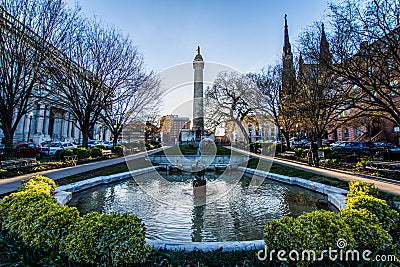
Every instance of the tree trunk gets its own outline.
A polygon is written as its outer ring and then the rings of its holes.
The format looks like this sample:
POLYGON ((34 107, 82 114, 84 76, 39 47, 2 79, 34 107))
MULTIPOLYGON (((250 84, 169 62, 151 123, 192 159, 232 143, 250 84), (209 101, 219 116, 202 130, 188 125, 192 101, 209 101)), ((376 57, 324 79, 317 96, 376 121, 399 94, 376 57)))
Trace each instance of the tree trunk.
POLYGON ((88 127, 82 127, 81 131, 82 133, 82 146, 86 148, 88 148, 89 132, 87 128, 88 127))
POLYGON ((113 136, 113 149, 115 149, 117 145, 118 137, 118 130, 116 129, 114 129, 113 136))
POLYGON ((12 123, 12 118, 9 120, 3 121, 2 129, 4 137, 3 136, 2 142, 4 145, 4 153, 3 158, 13 157, 13 143, 14 135, 15 131, 13 130, 12 123))
MULTIPOLYGON (((289 132, 283 131, 282 130, 283 137, 284 135, 286 148, 288 150, 290 150, 290 141, 289 132)), ((283 145, 282 143, 281 145, 283 145)))

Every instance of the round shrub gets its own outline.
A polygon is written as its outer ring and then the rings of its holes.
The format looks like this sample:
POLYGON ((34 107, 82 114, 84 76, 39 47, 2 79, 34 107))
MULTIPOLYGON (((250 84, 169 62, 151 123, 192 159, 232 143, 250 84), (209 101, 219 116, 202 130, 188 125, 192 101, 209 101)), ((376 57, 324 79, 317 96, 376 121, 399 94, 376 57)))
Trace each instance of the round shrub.
POLYGON ((275 219, 267 223, 264 227, 264 237, 265 245, 268 250, 272 250, 273 249, 277 251, 280 250, 290 251, 301 246, 302 239, 301 232, 301 226, 295 218, 291 217, 284 217, 280 219, 275 219))
POLYGON ((366 250, 366 249, 374 251, 382 250, 388 248, 392 243, 392 238, 388 232, 389 231, 384 230, 381 225, 377 216, 369 211, 365 209, 355 209, 347 208, 340 211, 339 215, 347 224, 351 230, 356 243, 356 248, 360 250, 366 250))
POLYGON ((65 252, 71 261, 89 264, 95 264, 99 266, 120 266, 125 264, 143 262, 148 255, 151 249, 146 243, 145 238, 145 229, 140 219, 133 215, 125 214, 122 215, 113 213, 109 215, 94 212, 82 217, 75 225, 74 229, 65 239, 65 252))
POLYGON ((18 190, 22 191, 29 190, 42 191, 49 194, 53 195, 55 193, 56 187, 56 183, 51 179, 41 175, 34 175, 36 176, 32 176, 29 180, 22 183, 22 187, 18 190))
POLYGON ((123 155, 123 147, 121 146, 116 146, 113 150, 114 153, 118 155, 123 155))
POLYGON ((348 209, 365 209, 376 215, 385 230, 389 231, 396 228, 399 218, 399 214, 394 210, 390 208, 384 200, 376 198, 376 197, 368 195, 359 195, 361 196, 348 197, 346 202, 348 209))
POLYGON ((347 198, 349 198, 363 195, 367 195, 375 197, 378 197, 379 195, 379 191, 375 186, 373 183, 368 183, 354 180, 349 182, 349 191, 347 195, 347 198))
POLYGON ((79 158, 83 159, 81 158, 89 158, 90 156, 90 150, 86 148, 82 147, 78 147, 73 150, 74 154, 76 154, 79 158))
POLYGON ((330 247, 336 247, 336 243, 338 239, 342 238, 346 240, 351 247, 354 243, 354 239, 348 226, 344 220, 335 213, 328 211, 319 210, 313 212, 305 213, 297 218, 287 217, 269 222, 264 228, 264 237, 267 248, 276 250, 277 251, 281 249, 286 251, 295 250, 308 250, 321 251, 330 247))
POLYGON ((330 211, 319 210, 303 214, 297 218, 297 219, 301 226, 302 242, 306 249, 312 249, 319 252, 330 247, 335 248, 339 239, 345 239, 348 245, 347 249, 353 248, 355 242, 350 229, 346 222, 337 214, 330 211))
POLYGON ((90 156, 93 158, 98 158, 102 157, 102 153, 103 149, 99 147, 94 147, 90 149, 90 156))
POLYGON ((65 155, 66 156, 72 156, 74 153, 75 152, 71 149, 66 149, 64 150, 65 149, 56 151, 55 156, 60 159, 63 159, 65 155))

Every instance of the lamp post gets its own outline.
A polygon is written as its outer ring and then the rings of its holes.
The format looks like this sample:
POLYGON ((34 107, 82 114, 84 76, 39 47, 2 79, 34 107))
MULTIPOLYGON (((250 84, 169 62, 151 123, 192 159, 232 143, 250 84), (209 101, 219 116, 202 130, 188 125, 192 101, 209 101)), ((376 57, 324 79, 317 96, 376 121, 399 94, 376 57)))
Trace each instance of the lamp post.
POLYGON ((399 147, 400 145, 399 134, 400 130, 400 126, 395 126, 394 128, 394 132, 396 132, 396 143, 399 147))
POLYGON ((29 115, 29 120, 30 118, 28 132, 27 142, 29 142, 30 139, 31 127, 33 115, 33 112, 30 112, 29 115))
POLYGON ((283 132, 283 128, 281 125, 280 129, 280 133, 281 143, 281 153, 283 153, 283 137, 282 130, 283 132))
POLYGON ((113 148, 115 149, 117 142, 117 126, 118 128, 117 124, 114 124, 113 127, 114 131, 113 136, 114 134, 113 139, 113 148))

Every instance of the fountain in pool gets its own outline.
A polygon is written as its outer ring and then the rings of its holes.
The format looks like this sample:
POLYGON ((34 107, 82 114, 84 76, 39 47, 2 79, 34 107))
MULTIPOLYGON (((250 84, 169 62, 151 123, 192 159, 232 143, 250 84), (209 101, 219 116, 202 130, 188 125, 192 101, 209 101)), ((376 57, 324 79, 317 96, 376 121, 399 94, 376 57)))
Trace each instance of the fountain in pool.
POLYGON ((251 182, 254 177, 250 175, 237 170, 226 173, 219 171, 207 171, 205 174, 207 178, 207 194, 201 197, 195 196, 192 189, 193 174, 189 172, 154 171, 149 173, 134 176, 134 178, 95 187, 75 194, 69 205, 77 207, 83 214, 93 211, 127 213, 136 215, 144 221, 148 239, 165 242, 176 242, 225 241, 251 240, 262 239, 263 227, 267 221, 286 216, 297 216, 304 212, 320 209, 331 209, 327 201, 327 197, 301 188, 272 181, 266 180, 259 186, 253 186, 251 182))

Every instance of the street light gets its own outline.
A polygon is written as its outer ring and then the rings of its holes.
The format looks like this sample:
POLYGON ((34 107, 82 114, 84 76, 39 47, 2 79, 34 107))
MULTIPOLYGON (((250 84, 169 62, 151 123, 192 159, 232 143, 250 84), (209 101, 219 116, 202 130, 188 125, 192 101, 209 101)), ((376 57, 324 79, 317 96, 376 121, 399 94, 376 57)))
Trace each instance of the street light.
POLYGON ((27 142, 29 142, 30 139, 31 127, 33 115, 33 112, 30 112, 29 115, 29 119, 30 119, 29 123, 29 127, 28 132, 27 142))
POLYGON ((281 153, 283 153, 283 137, 282 130, 283 132, 283 128, 281 125, 280 129, 280 133, 281 143, 281 153))

